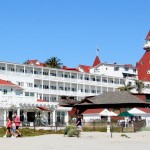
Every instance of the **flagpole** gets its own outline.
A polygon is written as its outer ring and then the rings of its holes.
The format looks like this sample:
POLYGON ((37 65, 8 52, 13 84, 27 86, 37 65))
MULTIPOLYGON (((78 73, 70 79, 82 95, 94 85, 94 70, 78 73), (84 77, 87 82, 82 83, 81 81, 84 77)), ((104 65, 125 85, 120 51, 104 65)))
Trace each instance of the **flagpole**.
POLYGON ((98 52, 99 50, 96 46, 96 56, 98 56, 98 52))

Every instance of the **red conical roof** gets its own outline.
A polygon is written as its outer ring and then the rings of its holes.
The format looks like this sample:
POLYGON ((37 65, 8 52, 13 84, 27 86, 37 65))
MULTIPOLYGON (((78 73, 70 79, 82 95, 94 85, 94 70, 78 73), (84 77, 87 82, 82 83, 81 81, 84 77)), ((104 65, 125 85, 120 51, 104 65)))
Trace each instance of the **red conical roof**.
POLYGON ((146 51, 139 62, 138 62, 136 66, 138 70, 138 76, 139 80, 148 81, 150 81, 150 51, 146 51))
POLYGON ((150 39, 150 31, 149 31, 145 39, 147 40, 150 39))
POLYGON ((98 56, 97 55, 94 61, 93 66, 93 67, 99 65, 101 63, 100 60, 98 56))

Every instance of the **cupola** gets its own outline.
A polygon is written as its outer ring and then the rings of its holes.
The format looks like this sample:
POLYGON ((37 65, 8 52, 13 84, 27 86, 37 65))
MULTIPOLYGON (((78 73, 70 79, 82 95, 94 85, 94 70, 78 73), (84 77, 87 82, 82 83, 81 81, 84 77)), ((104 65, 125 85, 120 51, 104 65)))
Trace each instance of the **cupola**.
POLYGON ((146 42, 143 47, 146 51, 149 51, 150 49, 150 31, 149 31, 145 39, 146 41, 146 42))

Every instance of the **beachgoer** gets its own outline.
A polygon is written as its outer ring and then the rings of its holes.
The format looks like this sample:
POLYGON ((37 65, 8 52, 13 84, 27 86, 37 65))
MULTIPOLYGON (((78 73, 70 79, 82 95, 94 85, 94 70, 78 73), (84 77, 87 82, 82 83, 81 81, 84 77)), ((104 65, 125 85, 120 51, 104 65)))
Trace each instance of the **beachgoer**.
POLYGON ((82 123, 81 116, 78 116, 77 120, 76 121, 76 125, 78 128, 78 129, 82 131, 82 123))
POLYGON ((12 137, 16 137, 16 125, 14 121, 12 121, 12 137))
POLYGON ((2 137, 7 137, 9 133, 9 136, 12 135, 11 129, 12 125, 12 121, 10 117, 8 117, 6 127, 6 132, 4 136, 2 137))
POLYGON ((18 135, 18 137, 21 137, 22 135, 19 130, 20 124, 20 118, 15 111, 14 116, 14 120, 16 127, 16 132, 18 135))

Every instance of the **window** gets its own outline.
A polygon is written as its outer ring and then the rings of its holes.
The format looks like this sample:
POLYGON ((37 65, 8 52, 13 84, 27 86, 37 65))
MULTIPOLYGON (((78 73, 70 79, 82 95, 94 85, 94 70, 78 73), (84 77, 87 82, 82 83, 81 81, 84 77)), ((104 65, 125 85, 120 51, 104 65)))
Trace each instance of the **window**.
POLYGON ((72 88, 72 91, 76 91, 76 89, 74 88, 72 88))
POLYGON ((20 69, 20 72, 24 73, 24 69, 20 69))
POLYGON ((94 69, 94 71, 95 73, 100 72, 100 69, 96 69, 98 68, 94 69))
POLYGON ((92 81, 95 81, 95 78, 92 78, 92 81))
POLYGON ((95 90, 91 90, 91 93, 96 93, 96 91, 95 90))
POLYGON ((16 70, 14 68, 10 68, 10 70, 14 72, 16 70))
POLYGON ((7 89, 4 89, 3 92, 3 94, 7 94, 7 89))
POLYGON ((51 97, 51 102, 56 102, 56 97, 51 97))
POLYGON ((56 86, 51 86, 51 89, 56 90, 56 86))
POLYGON ((97 82, 100 82, 100 79, 97 79, 97 82))
POLYGON ((0 65, 0 70, 5 70, 5 67, 1 67, 0 65))
POLYGON ((34 71, 34 74, 38 74, 38 71, 34 71))
POLYGON ((34 84, 34 87, 38 87, 38 84, 34 84))
POLYGON ((34 93, 31 92, 30 95, 32 97, 34 97, 34 93))
POLYGON ((150 102, 150 95, 146 95, 146 102, 150 102))
POLYGON ((89 78, 87 77, 85 77, 85 80, 89 80, 89 78))
POLYGON ((25 96, 29 96, 29 92, 25 92, 25 96))
POLYGON ((89 90, 87 89, 85 89, 85 93, 89 93, 89 90))
POLYGON ((114 71, 119 71, 119 67, 114 67, 114 71))
POLYGON ((51 76, 56 76, 56 73, 50 73, 51 76))
POLYGON ((33 83, 27 83, 27 87, 33 87, 33 83))
POLYGON ((24 82, 17 82, 19 86, 24 86, 24 82))
POLYGON ((43 85, 43 89, 49 89, 49 86, 47 85, 43 85))
POLYGON ((43 72, 43 75, 48 75, 48 72, 43 72))
POLYGON ((150 74, 150 70, 147 70, 147 74, 150 74))
POLYGON ((63 90, 63 87, 59 87, 59 90, 63 90))
POLYGON ((133 72, 136 73, 136 69, 133 69, 133 72))

